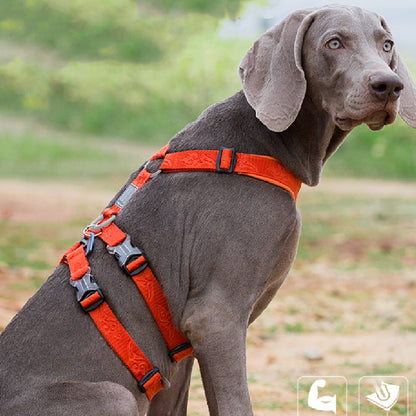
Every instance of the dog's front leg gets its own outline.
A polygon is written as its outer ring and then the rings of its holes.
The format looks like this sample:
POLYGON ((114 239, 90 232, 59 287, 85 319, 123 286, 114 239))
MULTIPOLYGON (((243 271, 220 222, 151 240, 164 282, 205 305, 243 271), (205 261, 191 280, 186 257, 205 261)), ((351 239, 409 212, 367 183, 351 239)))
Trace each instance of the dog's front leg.
POLYGON ((222 301, 217 296, 214 301, 204 300, 202 304, 198 302, 187 310, 192 312, 185 320, 184 329, 192 344, 194 352, 199 364, 208 405, 211 416, 247 416, 252 415, 251 403, 247 384, 246 365, 246 334, 248 317, 244 317, 245 314, 231 308, 226 299, 222 301))
POLYGON ((193 357, 188 357, 179 364, 178 370, 174 375, 170 382, 170 386, 167 390, 162 390, 152 399, 147 416, 186 416, 189 390, 191 376, 194 359, 193 357))

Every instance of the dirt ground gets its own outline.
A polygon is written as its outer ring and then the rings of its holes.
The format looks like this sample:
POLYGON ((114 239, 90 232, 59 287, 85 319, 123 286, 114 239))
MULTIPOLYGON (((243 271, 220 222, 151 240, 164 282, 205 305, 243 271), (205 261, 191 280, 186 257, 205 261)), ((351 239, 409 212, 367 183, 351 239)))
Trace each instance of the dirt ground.
MULTIPOLYGON (((297 380, 303 376, 341 376, 347 379, 351 389, 348 403, 349 415, 357 414, 357 387, 360 377, 373 374, 402 375, 410 380, 410 415, 416 414, 415 390, 413 386, 416 378, 416 355, 413 350, 416 343, 416 331, 408 329, 415 326, 416 273, 412 267, 384 273, 374 269, 336 270, 330 262, 319 260, 311 264, 296 264, 289 278, 264 314, 250 327, 248 337, 248 375, 255 416, 297 415, 297 380)), ((87 184, 61 183, 30 183, 2 180, 0 184, 0 226, 2 220, 18 224, 44 223, 67 224, 82 217, 94 219, 114 193, 106 187, 87 188, 87 184)), ((4 328, 36 289, 29 284, 33 274, 30 268, 21 267, 12 269, 0 263, 0 329, 4 328)), ((414 198, 416 194, 416 184, 345 180, 341 181, 325 181, 320 187, 320 192, 332 195, 360 195, 381 198, 389 197, 414 198)), ((193 377, 188 414, 195 415, 209 414, 205 404, 201 378, 196 368, 193 377)), ((304 410, 301 415, 314 415, 323 413, 304 410)), ((304 188, 306 198, 313 190, 304 188)))

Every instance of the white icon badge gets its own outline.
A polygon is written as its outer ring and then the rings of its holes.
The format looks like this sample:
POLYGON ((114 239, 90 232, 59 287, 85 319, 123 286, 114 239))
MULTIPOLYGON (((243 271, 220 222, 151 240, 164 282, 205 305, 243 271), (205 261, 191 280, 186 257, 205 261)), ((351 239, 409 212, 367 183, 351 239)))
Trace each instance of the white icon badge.
POLYGON ((319 416, 331 415, 343 416, 347 416, 347 381, 345 377, 339 376, 302 376, 297 381, 297 416, 310 416, 314 415, 319 416))
POLYGON ((409 400, 408 381, 406 377, 398 376, 365 376, 360 379, 359 384, 359 416, 376 415, 408 415, 409 411, 408 400, 409 400))
POLYGON ((396 403, 399 397, 400 386, 395 385, 386 383, 382 381, 380 386, 374 382, 375 393, 369 394, 371 395, 366 396, 369 401, 374 404, 387 411, 389 411, 396 403))
POLYGON ((336 394, 332 396, 325 396, 319 397, 318 388, 324 388, 326 385, 326 381, 323 379, 317 379, 312 385, 309 391, 308 398, 308 406, 313 409, 323 411, 331 411, 336 415, 336 394))

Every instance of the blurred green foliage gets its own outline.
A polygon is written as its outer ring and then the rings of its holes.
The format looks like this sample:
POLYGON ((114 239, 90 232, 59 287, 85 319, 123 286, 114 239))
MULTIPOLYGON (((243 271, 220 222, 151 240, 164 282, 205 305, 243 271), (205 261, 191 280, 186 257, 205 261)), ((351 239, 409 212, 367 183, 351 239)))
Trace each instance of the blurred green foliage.
POLYGON ((240 87, 236 71, 238 63, 249 43, 245 41, 226 41, 218 39, 217 32, 221 19, 208 14, 182 13, 177 12, 188 5, 190 9, 219 14, 219 4, 235 9, 240 2, 199 2, 180 2, 166 2, 168 11, 161 13, 154 6, 163 6, 162 2, 140 4, 139 13, 136 1, 88 0, 65 3, 55 0, 3 0, 0 4, 0 39, 12 40, 27 49, 35 47, 41 52, 34 58, 19 56, 0 64, 0 109, 33 116, 41 120, 72 131, 109 136, 119 136, 140 141, 163 143, 192 120, 208 105, 234 93, 240 87))
POLYGON ((220 17, 227 15, 234 17, 236 16, 240 8, 241 0, 213 0, 209 1, 203 0, 177 0, 173 1, 159 0, 153 0, 152 5, 166 11, 171 12, 175 11, 178 12, 186 12, 190 11, 194 12, 205 13, 220 17))
MULTIPOLYGON (((0 41, 6 52, 0 50, 0 111, 41 121, 64 131, 100 136, 108 141, 115 137, 157 146, 165 144, 173 135, 199 115, 208 105, 226 98, 241 89, 237 73, 238 63, 253 40, 221 39, 217 34, 223 19, 237 16, 243 9, 243 0, 215 0, 208 2, 200 0, 154 1, 116 0, 74 0, 68 3, 57 0, 1 0, 0 5, 0 41)), ((414 143, 416 134, 409 128, 397 122, 394 126, 375 133, 364 127, 357 129, 329 163, 329 174, 405 178, 416 178, 414 143)), ((19 165, 21 152, 13 150, 0 139, 1 149, 9 154, 9 164, 19 165)), ((11 142, 23 148, 22 139, 28 139, 27 147, 37 153, 32 141, 27 136, 11 142)))
POLYGON ((136 19, 124 13, 131 2, 123 0, 117 2, 113 1, 99 1, 92 0, 64 2, 45 0, 1 0, 0 5, 0 16, 6 17, 0 23, 0 29, 3 36, 55 50, 65 57, 71 59, 93 59, 108 58, 139 62, 145 62, 160 58, 162 53, 151 25, 146 19, 136 19))
MULTIPOLYGON (((86 142, 76 138, 64 140, 51 137, 43 137, 27 135, 11 137, 0 134, 0 177, 7 178, 17 177, 30 178, 42 178, 47 179, 52 176, 56 178, 99 178, 107 173, 110 163, 113 169, 117 169, 117 173, 128 175, 132 169, 125 171, 124 165, 130 161, 129 156, 122 146, 118 148, 108 147, 100 147, 97 142, 86 142)), ((131 160, 131 166, 138 166, 138 161, 131 160)))
POLYGON ((328 161, 325 171, 325 175, 340 177, 365 177, 375 179, 398 179, 411 180, 416 178, 416 132, 404 123, 399 116, 393 125, 384 127, 381 131, 372 131, 365 125, 360 126, 352 132, 333 158, 328 161))

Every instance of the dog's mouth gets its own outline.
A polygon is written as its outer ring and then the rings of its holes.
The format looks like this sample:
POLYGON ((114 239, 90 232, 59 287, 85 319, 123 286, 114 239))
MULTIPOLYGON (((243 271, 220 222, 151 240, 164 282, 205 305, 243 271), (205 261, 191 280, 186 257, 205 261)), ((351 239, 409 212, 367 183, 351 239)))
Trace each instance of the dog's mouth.
POLYGON ((385 109, 373 112, 361 118, 344 117, 335 116, 334 121, 339 128, 344 131, 349 131, 361 124, 367 124, 371 130, 381 130, 385 125, 392 124, 396 117, 396 112, 390 111, 385 109))
POLYGON ((335 123, 341 130, 346 131, 352 130, 352 129, 362 123, 360 122, 362 121, 354 120, 351 118, 347 118, 335 117, 335 123))
POLYGON ((391 116, 388 112, 384 111, 381 111, 371 117, 367 120, 364 121, 368 126, 371 130, 381 130, 385 125, 390 124, 394 121, 394 118, 391 122, 391 116))

